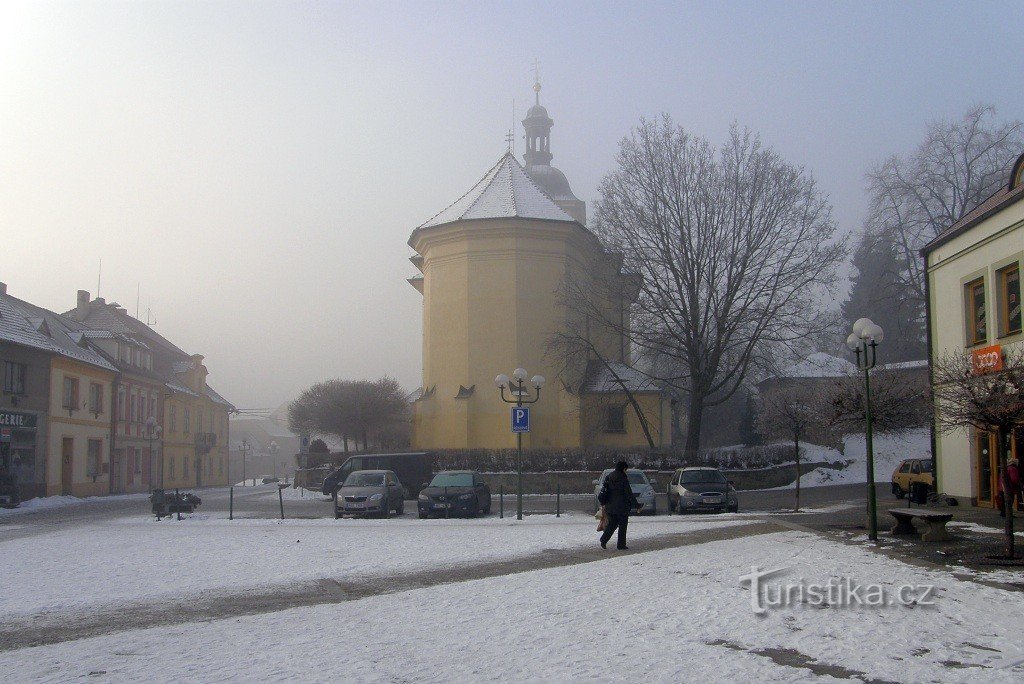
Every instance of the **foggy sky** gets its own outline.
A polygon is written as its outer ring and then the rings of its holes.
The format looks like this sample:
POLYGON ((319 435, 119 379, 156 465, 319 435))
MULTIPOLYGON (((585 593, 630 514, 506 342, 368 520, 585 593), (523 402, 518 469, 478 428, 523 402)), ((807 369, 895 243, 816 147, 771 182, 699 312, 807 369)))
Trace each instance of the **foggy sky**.
POLYGON ((541 59, 542 99, 553 119, 553 160, 591 210, 601 176, 611 170, 618 141, 642 117, 667 112, 691 131, 719 143, 733 121, 757 130, 789 160, 808 167, 832 199, 839 228, 858 229, 866 211, 863 175, 873 162, 917 144, 928 121, 960 115, 978 101, 996 104, 1000 118, 1024 117, 1023 16, 1009 4, 721 3, 453 3, 136 2, 0 4, 0 277, 13 295, 61 312, 74 306, 76 289, 96 290, 98 262, 103 257, 102 296, 135 312, 137 287, 141 289, 141 317, 152 306, 156 329, 187 351, 206 355, 212 385, 240 408, 275 407, 322 378, 395 376, 410 390, 420 384, 421 297, 405 280, 415 273, 406 241, 411 230, 464 193, 502 154, 516 99, 517 154, 523 153, 521 119, 532 100, 532 60, 541 59))

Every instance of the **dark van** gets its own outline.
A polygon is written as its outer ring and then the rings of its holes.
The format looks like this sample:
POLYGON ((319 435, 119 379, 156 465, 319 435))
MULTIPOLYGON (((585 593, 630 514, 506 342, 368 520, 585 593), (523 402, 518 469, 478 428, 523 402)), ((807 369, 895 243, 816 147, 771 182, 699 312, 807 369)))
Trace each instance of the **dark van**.
POLYGON ((334 496, 341 485, 352 472, 364 470, 392 470, 407 490, 407 498, 416 499, 421 488, 432 479, 434 468, 434 455, 427 452, 411 452, 409 453, 377 454, 367 454, 351 456, 337 469, 330 473, 323 481, 322 491, 325 495, 334 496))

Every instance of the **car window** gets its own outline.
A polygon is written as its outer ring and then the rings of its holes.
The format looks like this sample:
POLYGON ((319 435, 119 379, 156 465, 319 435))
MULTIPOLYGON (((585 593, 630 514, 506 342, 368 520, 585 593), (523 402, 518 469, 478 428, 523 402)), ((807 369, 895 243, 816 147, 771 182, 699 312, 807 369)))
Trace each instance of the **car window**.
POLYGON ((471 487, 474 479, 470 473, 450 473, 442 472, 434 476, 429 486, 434 487, 471 487))
POLYGON ((627 476, 630 484, 648 484, 649 482, 646 476, 646 474, 640 471, 628 471, 627 476))
POLYGON ((915 461, 912 465, 911 468, 911 472, 914 474, 919 474, 921 471, 920 462, 915 461))
POLYGON ((922 472, 928 473, 932 473, 932 465, 933 465, 931 460, 920 460, 921 468, 922 472))
POLYGON ((726 484, 727 480, 723 474, 716 470, 698 470, 696 471, 685 471, 681 473, 681 484, 726 484))
POLYGON ((384 474, 375 472, 354 472, 347 477, 343 486, 354 486, 361 487, 380 486, 384 484, 384 474))
POLYGON ((905 473, 909 472, 910 468, 910 464, 909 462, 905 462, 899 467, 899 472, 904 473, 905 473))

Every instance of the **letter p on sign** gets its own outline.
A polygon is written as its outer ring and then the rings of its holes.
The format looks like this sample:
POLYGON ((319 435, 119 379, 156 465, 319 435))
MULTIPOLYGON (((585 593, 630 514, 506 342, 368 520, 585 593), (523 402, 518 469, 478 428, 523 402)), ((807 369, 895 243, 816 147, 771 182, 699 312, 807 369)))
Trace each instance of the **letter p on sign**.
POLYGON ((526 433, 530 432, 530 407, 511 407, 511 431, 514 433, 526 433))

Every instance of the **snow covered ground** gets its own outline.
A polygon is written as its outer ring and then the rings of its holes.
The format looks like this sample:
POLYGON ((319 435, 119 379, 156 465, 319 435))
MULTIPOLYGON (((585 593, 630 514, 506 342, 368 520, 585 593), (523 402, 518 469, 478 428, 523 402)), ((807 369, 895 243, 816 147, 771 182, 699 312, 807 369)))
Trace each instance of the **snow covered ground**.
MULTIPOLYGON (((826 468, 817 468, 801 476, 801 487, 825 486, 862 483, 867 482, 866 465, 866 443, 864 434, 850 434, 843 437, 844 452, 813 444, 801 444, 802 459, 807 462, 848 462, 847 467, 841 470, 826 468)), ((910 458, 930 458, 930 433, 926 427, 899 433, 890 434, 876 433, 873 437, 875 482, 888 484, 895 469, 902 460, 910 458)), ((795 483, 776 489, 795 488, 795 483)))
POLYGON ((92 677, 101 681, 292 681, 296 680, 397 681, 787 681, 868 679, 923 682, 1020 682, 1024 676, 1024 650, 1018 637, 1024 609, 1016 594, 959 579, 947 572, 907 565, 870 551, 797 531, 621 556, 610 553, 605 561, 413 590, 335 604, 206 622, 125 632, 4 653, 0 661, 0 681, 60 681, 92 677), (890 591, 901 585, 935 585, 934 606, 816 607, 803 602, 757 615, 751 609, 750 592, 738 579, 752 567, 790 569, 771 582, 826 581, 843 576, 859 583, 878 583, 890 591))
MULTIPOLYGON (((382 520, 286 519, 229 519, 196 513, 180 521, 142 516, 96 522, 85 527, 0 541, 0 576, 5 590, 0 593, 0 614, 13 616, 143 600, 155 600, 243 589, 266 590, 274 586, 327 578, 346 579, 516 557, 549 549, 597 545, 596 521, 590 515, 530 516, 521 521, 493 517, 469 520, 419 520, 411 516, 382 520)), ((640 540, 661 534, 748 523, 747 515, 716 516, 632 518, 629 528, 631 539, 640 540)))
POLYGON ((146 500, 150 497, 148 493, 105 496, 97 496, 81 498, 72 496, 61 496, 39 497, 24 501, 16 508, 10 509, 0 508, 0 518, 76 505, 86 502, 102 502, 146 500))

